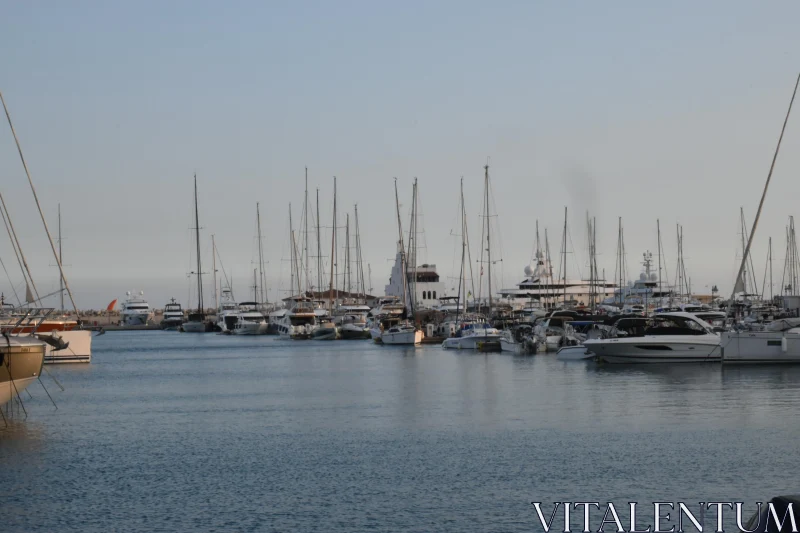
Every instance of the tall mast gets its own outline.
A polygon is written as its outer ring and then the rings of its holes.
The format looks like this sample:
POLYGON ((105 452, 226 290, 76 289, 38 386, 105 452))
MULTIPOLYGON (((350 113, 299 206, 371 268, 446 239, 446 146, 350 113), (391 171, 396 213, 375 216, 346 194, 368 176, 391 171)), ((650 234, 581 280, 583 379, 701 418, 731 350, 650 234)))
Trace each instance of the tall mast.
POLYGON ((403 290, 403 298, 404 306, 408 307, 407 290, 407 270, 403 235, 398 192, 397 187, 397 180, 395 177, 395 182, 396 212, 397 216, 399 241, 398 242, 398 251, 400 255, 401 263, 401 274, 403 290))
POLYGON ((491 320, 492 306, 492 291, 491 280, 492 282, 491 269, 492 263, 491 256, 490 233, 489 190, 489 177, 488 170, 489 168, 488 163, 484 166, 485 174, 485 213, 486 236, 488 272, 488 316, 491 320))
POLYGON ((346 219, 345 252, 345 259, 346 291, 349 297, 352 293, 351 276, 351 269, 350 246, 349 223, 349 213, 346 213, 346 219))
POLYGON ((333 227, 331 243, 331 260, 330 281, 329 304, 329 314, 332 315, 333 306, 334 284, 335 253, 336 239, 336 178, 334 175, 333 209, 333 227))
POLYGON ((257 273, 258 269, 254 269, 253 274, 253 279, 254 283, 253 287, 254 295, 254 302, 258 302, 258 290, 259 286, 257 278, 257 273))
POLYGON ((319 187, 316 190, 316 228, 317 250, 317 289, 321 294, 322 286, 322 266, 321 243, 320 221, 319 204, 319 187))
MULTIPOLYGON (((768 188, 780 148, 785 130, 800 81, 800 74, 798 74, 797 80, 794 88, 787 112, 781 131, 770 167, 757 212, 748 240, 736 279, 738 280, 742 275, 745 265, 745 259, 749 253, 763 206, 768 188)), ((731 305, 735 294, 735 284, 734 291, 731 296, 731 305)))
POLYGON ((216 258, 215 235, 213 234, 211 235, 212 243, 212 269, 214 285, 214 306, 217 310, 219 306, 219 295, 217 279, 216 258))
POLYGON ((563 305, 566 306, 567 298, 567 284, 566 286, 567 279, 566 275, 567 269, 567 206, 565 206, 564 231, 563 229, 563 241, 562 245, 563 249, 563 264, 564 266, 562 275, 563 277, 562 281, 563 283, 563 305))
POLYGON ((305 166, 305 187, 303 216, 304 246, 304 255, 303 259, 305 282, 305 290, 308 291, 310 286, 309 279, 309 266, 308 259, 309 261, 308 238, 308 209, 309 205, 308 196, 308 170, 305 166))
POLYGON ((467 311, 467 289, 465 263, 466 257, 466 217, 464 201, 463 184, 463 176, 460 183, 461 222, 462 246, 461 273, 459 283, 459 298, 463 298, 463 311, 465 315, 467 311))
MULTIPOLYGON (((662 275, 661 256, 662 246, 661 242, 660 225, 660 221, 661 220, 657 219, 657 235, 658 257, 658 284, 660 297, 663 297, 662 284, 662 275)), ((660 302, 658 305, 662 305, 660 302)))
POLYGON ((202 313, 204 308, 203 303, 202 278, 201 255, 200 251, 199 224, 198 196, 197 187, 196 172, 194 175, 194 189, 195 211, 195 227, 196 247, 197 269, 197 279, 198 301, 198 312, 202 313))
POLYGON ((547 279, 549 280, 547 292, 550 300, 551 308, 555 306, 555 298, 553 283, 553 271, 550 253, 548 231, 545 227, 545 261, 547 265, 547 279))
POLYGON ((769 239, 769 300, 770 302, 776 298, 772 293, 772 236, 769 239))
MULTIPOLYGON (((258 236, 259 274, 260 296, 261 303, 265 303, 264 285, 263 258, 262 239, 260 213, 259 203, 257 203, 257 216, 258 236)), ((258 301, 258 295, 256 295, 255 301, 258 301)))
POLYGON ((357 290, 363 299, 364 304, 366 301, 366 281, 364 275, 362 251, 360 237, 360 230, 357 206, 357 203, 354 207, 355 217, 356 245, 357 276, 357 290), (360 281, 360 288, 359 285, 359 279, 360 281))
MULTIPOLYGON (((58 255, 60 263, 63 265, 62 244, 61 217, 60 202, 58 205, 58 241, 59 245, 58 250, 58 255)), ((63 280, 60 276, 59 283, 60 305, 60 310, 63 311, 64 309, 64 291, 63 280)))
POLYGON ((412 192, 412 213, 410 233, 409 238, 410 256, 412 275, 412 291, 411 304, 412 314, 416 313, 417 307, 417 253, 418 249, 417 234, 417 201, 418 181, 415 177, 412 192))
POLYGON ((368 274, 369 278, 368 282, 369 284, 368 291, 371 295, 373 288, 372 289, 371 271, 371 264, 368 264, 368 274))
MULTIPOLYGON (((289 203, 289 219, 290 241, 290 252, 291 256, 290 265, 290 296, 295 288, 295 282, 296 254, 294 238, 294 233, 292 220, 292 216, 291 203, 289 203)), ((299 281, 298 284, 299 287, 299 281)))
MULTIPOLYGON (((746 233, 744 216, 743 211, 743 207, 740 206, 740 222, 741 230, 742 252, 744 255, 746 248, 746 240, 747 238, 746 233)), ((746 298, 748 293, 747 288, 747 267, 745 262, 745 268, 743 271, 742 276, 744 296, 746 298)))

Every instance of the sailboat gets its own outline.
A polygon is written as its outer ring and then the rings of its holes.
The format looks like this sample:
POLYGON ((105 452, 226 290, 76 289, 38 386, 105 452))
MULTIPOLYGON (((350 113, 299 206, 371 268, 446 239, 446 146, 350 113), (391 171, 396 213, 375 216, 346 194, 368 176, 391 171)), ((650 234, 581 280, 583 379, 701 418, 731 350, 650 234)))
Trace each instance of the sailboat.
POLYGON ((335 340, 339 338, 339 329, 332 319, 332 313, 334 302, 334 290, 335 274, 334 270, 336 262, 335 258, 336 248, 336 216, 337 212, 336 195, 336 179, 334 176, 333 214, 333 224, 331 246, 330 279, 330 285, 328 297, 328 316, 312 331, 312 338, 315 340, 335 340))
POLYGON ((370 310, 366 303, 366 292, 361 251, 360 236, 357 204, 354 208, 355 214, 355 240, 356 286, 357 298, 352 298, 351 273, 352 262, 350 256, 350 246, 349 217, 346 233, 345 261, 348 299, 337 306, 334 319, 339 328, 339 334, 342 339, 349 340, 358 340, 370 338, 370 331, 367 325, 367 316, 370 310))
MULTIPOLYGON (((423 336, 422 331, 417 329, 413 322, 407 318, 413 316, 413 306, 410 313, 408 307, 413 305, 413 298, 410 303, 408 283, 409 279, 408 264, 404 242, 400 213, 397 185, 395 180, 395 188, 397 219, 399 236, 398 247, 401 263, 403 287, 403 308, 402 321, 382 331, 380 338, 382 344, 397 345, 415 345, 421 343, 423 336)), ((415 211, 417 184, 415 179, 413 190, 412 213, 412 227, 409 233, 411 240, 415 227, 415 211)), ((416 254, 412 253, 412 260, 416 260, 416 254)), ((412 284, 416 281, 414 277, 412 284)))
POLYGON ((197 286, 198 306, 195 312, 189 312, 188 319, 181 325, 181 331, 192 333, 202 333, 210 331, 211 328, 206 316, 203 301, 202 268, 201 263, 199 225, 199 218, 196 173, 194 179, 195 228, 196 254, 196 276, 197 286))

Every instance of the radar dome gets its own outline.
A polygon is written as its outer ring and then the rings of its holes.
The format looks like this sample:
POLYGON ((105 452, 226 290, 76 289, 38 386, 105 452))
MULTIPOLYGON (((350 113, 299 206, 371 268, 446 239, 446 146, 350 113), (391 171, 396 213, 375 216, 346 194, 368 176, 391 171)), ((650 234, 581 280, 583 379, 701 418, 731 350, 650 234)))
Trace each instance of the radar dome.
POLYGON ((646 281, 646 275, 645 273, 641 273, 640 276, 640 281, 646 281))
POLYGON ((651 272, 653 273, 650 273, 650 281, 657 281, 658 277, 656 273, 655 272, 651 272))
POLYGON ((524 269, 524 271, 525 275, 530 277, 531 276, 533 275, 533 270, 531 266, 532 265, 526 265, 524 269))

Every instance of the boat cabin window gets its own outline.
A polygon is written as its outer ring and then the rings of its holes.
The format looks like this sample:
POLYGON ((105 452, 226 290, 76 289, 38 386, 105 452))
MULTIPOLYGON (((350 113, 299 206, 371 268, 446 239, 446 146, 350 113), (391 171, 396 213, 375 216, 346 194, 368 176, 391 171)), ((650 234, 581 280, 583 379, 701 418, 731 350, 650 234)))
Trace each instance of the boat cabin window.
POLYGON ((130 305, 126 307, 128 308, 126 309, 137 310, 145 310, 149 309, 147 305, 130 305))

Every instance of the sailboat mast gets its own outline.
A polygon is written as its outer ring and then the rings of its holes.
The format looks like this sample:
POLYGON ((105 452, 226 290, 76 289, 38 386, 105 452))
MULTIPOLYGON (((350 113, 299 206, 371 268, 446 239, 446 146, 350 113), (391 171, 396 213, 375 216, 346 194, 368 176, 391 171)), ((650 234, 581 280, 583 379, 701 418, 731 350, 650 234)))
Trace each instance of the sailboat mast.
POLYGON ((321 292, 322 288, 322 266, 321 243, 320 221, 319 202, 319 188, 317 188, 316 193, 316 229, 317 251, 317 283, 318 291, 321 292))
POLYGON ((770 291, 770 301, 774 301, 773 288, 773 274, 772 270, 773 266, 772 255, 772 240, 769 236, 769 244, 768 248, 769 256, 769 269, 770 291))
POLYGON ((308 210, 309 206, 308 195, 308 170, 305 166, 305 182, 304 205, 303 213, 304 213, 303 223, 304 239, 304 256, 303 260, 305 281, 305 288, 307 292, 310 286, 309 277, 309 268, 308 229, 308 210))
POLYGON ((352 293, 351 276, 350 240, 349 227, 349 213, 346 213, 346 219, 345 252, 345 257, 346 265, 345 263, 346 285, 346 291, 349 297, 352 293))
POLYGON ((258 269, 254 269, 253 274, 253 279, 254 283, 253 287, 254 295, 254 302, 258 302, 258 286, 259 288, 257 277, 257 273, 258 269))
POLYGON ((459 297, 463 299, 463 311, 465 315, 467 311, 467 287, 465 263, 467 246, 466 245, 467 240, 466 217, 463 188, 463 176, 460 183, 461 222, 462 246, 461 273, 459 283, 459 297))
POLYGON ((563 277, 562 281, 563 283, 563 305, 566 306, 567 298, 567 279, 566 275, 567 267, 567 206, 565 206, 565 216, 564 221, 563 240, 562 244, 563 250, 563 264, 564 266, 562 275, 563 277))
POLYGON ((418 221, 417 217, 418 201, 418 181, 415 177, 412 194, 412 220, 411 224, 412 228, 410 232, 409 243, 411 249, 412 285, 413 289, 411 303, 412 309, 412 313, 415 313, 417 309, 417 266, 418 262, 417 258, 418 248, 418 221), (413 245, 410 243, 413 236, 413 245))
POLYGON ((394 183, 395 187, 396 209, 398 228, 398 232, 399 238, 398 243, 401 262, 401 272, 403 292, 403 298, 404 306, 408 307, 407 292, 407 269, 401 219, 400 210, 399 197, 397 187, 397 178, 394 183))
MULTIPOLYGON (((662 246, 661 242, 660 225, 660 221, 661 220, 657 219, 657 235, 658 257, 658 284, 660 297, 663 297, 662 284, 662 275, 661 256, 662 246)), ((659 302, 659 307, 661 304, 659 302)))
POLYGON ((354 207, 355 217, 356 247, 357 275, 357 290, 363 299, 364 304, 366 301, 366 286, 364 274, 362 251, 360 237, 360 229, 357 206, 357 203, 354 207))
POLYGON ((200 247, 199 228, 200 230, 199 221, 198 198, 197 187, 196 172, 194 176, 195 223, 196 256, 197 260, 197 276, 198 298, 198 312, 202 313, 204 308, 203 305, 202 278, 201 256, 200 247))
MULTIPOLYGON (((749 253, 763 206, 768 188, 780 148, 786 127, 800 82, 800 74, 798 74, 797 80, 794 88, 787 112, 781 131, 762 194, 756 216, 750 233, 742 262, 739 267, 739 271, 736 278, 738 280, 741 276, 745 266, 745 259, 749 253)), ((735 294, 735 286, 734 291, 731 296, 731 305, 735 294)))
POLYGON ((217 279, 216 258, 215 235, 213 234, 211 235, 212 243, 212 268, 214 287, 214 304, 216 310, 219 306, 218 297, 219 297, 217 279))
POLYGON ((334 175, 333 211, 333 227, 331 243, 331 258, 330 281, 329 304, 329 314, 332 315, 333 311, 334 280, 335 257, 336 235, 336 178, 334 175))
MULTIPOLYGON (((259 266, 258 270, 259 272, 260 298, 261 303, 265 303, 264 285, 264 281, 263 263, 264 265, 263 254, 262 239, 260 215, 260 210, 259 203, 257 203, 257 215, 258 237, 258 244, 259 266)), ((256 295, 255 301, 259 301, 258 295, 256 295)))
POLYGON ((290 296, 294 290, 295 286, 296 253, 294 239, 294 233, 292 220, 292 216, 291 203, 289 203, 289 219, 290 241, 290 252, 291 256, 290 263, 290 296))
POLYGON ((491 256, 490 226, 489 197, 489 177, 488 170, 489 168, 488 163, 484 166, 485 174, 485 214, 487 257, 488 266, 487 270, 488 274, 488 317, 491 318, 492 308, 492 288, 491 283, 492 279, 491 272, 492 263, 491 256))
MULTIPOLYGON (((58 251, 59 260, 63 266, 62 243, 61 221, 61 217, 60 202, 58 205, 58 242, 59 244, 58 251)), ((60 305, 60 310, 63 311, 64 309, 64 291, 63 280, 60 276, 59 283, 60 305)))

